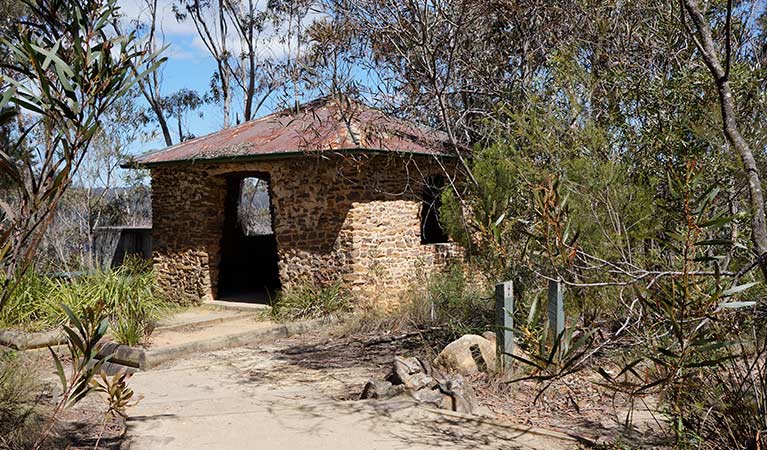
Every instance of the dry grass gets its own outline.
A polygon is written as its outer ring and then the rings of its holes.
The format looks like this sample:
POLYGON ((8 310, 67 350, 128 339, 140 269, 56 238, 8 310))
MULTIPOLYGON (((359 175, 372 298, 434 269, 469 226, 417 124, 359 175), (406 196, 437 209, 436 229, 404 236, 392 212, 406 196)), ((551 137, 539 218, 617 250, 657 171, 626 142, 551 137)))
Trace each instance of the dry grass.
POLYGON ((38 397, 41 387, 33 367, 14 352, 0 353, 0 448, 10 450, 27 448, 35 442, 40 435, 46 423, 46 418, 38 401, 38 397))
POLYGON ((386 304, 373 300, 362 299, 356 303, 353 314, 344 323, 344 333, 351 335, 365 335, 369 334, 392 335, 421 332, 433 349, 440 349, 449 342, 465 334, 478 334, 494 328, 494 301, 489 290, 484 286, 467 278, 462 267, 454 266, 440 273, 419 277, 397 303, 386 304))

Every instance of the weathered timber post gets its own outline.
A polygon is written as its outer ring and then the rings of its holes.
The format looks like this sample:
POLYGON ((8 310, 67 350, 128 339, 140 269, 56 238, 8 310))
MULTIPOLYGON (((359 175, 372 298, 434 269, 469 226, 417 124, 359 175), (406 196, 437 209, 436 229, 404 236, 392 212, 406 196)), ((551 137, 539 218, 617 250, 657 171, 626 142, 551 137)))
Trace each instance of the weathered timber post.
POLYGON ((561 280, 550 280, 548 290, 548 326, 555 339, 562 334, 565 327, 564 304, 564 285, 561 280))
POLYGON ((511 366, 513 346, 513 325, 514 299, 513 284, 510 280, 496 285, 495 295, 496 313, 496 330, 497 364, 500 372, 508 370, 511 366))

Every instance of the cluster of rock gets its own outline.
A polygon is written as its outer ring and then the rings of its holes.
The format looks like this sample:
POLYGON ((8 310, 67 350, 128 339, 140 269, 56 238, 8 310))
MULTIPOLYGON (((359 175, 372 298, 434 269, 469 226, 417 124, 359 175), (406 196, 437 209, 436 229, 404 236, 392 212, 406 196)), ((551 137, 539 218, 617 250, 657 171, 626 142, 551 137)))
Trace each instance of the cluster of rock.
POLYGON ((496 370, 496 355, 494 334, 487 332, 486 337, 475 335, 465 335, 445 347, 432 364, 420 358, 396 356, 391 370, 384 380, 371 380, 367 382, 360 397, 362 399, 383 399, 408 398, 427 405, 458 412, 471 414, 477 410, 476 398, 471 387, 464 377, 474 375, 481 372, 492 372, 496 370))

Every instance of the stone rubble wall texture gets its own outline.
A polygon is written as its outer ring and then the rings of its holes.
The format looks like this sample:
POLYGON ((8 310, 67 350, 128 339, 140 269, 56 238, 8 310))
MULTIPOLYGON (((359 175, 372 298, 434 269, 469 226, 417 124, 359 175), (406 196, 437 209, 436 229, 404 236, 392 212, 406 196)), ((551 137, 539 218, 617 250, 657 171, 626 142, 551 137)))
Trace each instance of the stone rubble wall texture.
POLYGON ((443 173, 432 158, 391 155, 347 155, 328 158, 306 157, 247 162, 205 163, 199 162, 151 168, 152 188, 154 266, 160 287, 180 303, 192 303, 216 298, 226 191, 226 177, 234 175, 253 176, 268 174, 272 206, 273 226, 278 248, 279 274, 283 287, 305 282, 321 284, 341 280, 359 297, 395 301, 404 293, 419 274, 426 274, 462 256, 462 250, 454 243, 422 245, 420 235, 421 200, 424 177, 443 173))

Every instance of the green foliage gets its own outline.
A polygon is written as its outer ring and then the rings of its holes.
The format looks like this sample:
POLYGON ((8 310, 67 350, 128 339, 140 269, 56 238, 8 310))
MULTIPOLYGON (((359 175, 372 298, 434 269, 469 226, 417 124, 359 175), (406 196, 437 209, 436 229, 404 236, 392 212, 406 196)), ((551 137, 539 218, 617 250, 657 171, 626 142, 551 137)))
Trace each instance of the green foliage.
MULTIPOLYGON (((495 3, 442 3, 425 9, 403 2, 369 2, 354 9, 338 8, 339 23, 357 25, 360 44, 375 66, 394 76, 389 94, 398 101, 392 110, 423 112, 424 123, 437 124, 476 147, 465 184, 443 196, 442 220, 452 236, 469 250, 470 262, 478 265, 492 281, 513 280, 519 292, 515 322, 522 325, 523 342, 540 374, 557 373, 566 357, 553 349, 573 340, 564 336, 552 345, 540 323, 546 277, 561 277, 567 284, 568 332, 601 335, 595 354, 608 347, 627 358, 616 374, 605 370, 609 383, 634 395, 659 394, 682 437, 689 431, 685 420, 692 412, 683 395, 702 391, 700 386, 732 359, 732 342, 742 342, 749 355, 754 353, 754 338, 741 333, 744 324, 759 321, 751 307, 766 292, 752 271, 757 254, 751 241, 749 184, 723 132, 719 93, 689 31, 689 16, 680 24, 679 3, 638 0, 630 2, 518 2, 500 7, 495 3), (369 34, 371 20, 388 25, 369 34), (525 27, 525 23, 546 23, 546 27, 525 27), (419 57, 425 51, 432 56, 427 62, 419 57)), ((754 150, 760 172, 765 172, 767 97, 763 43, 767 13, 763 3, 733 3, 705 2, 703 15, 732 84, 738 127, 754 150)), ((763 425, 745 426, 723 423, 725 432, 738 436, 765 429, 763 425)), ((734 410, 751 411, 746 398, 721 411, 738 422, 734 410)), ((745 441, 731 442, 721 447, 741 447, 745 441)))
POLYGON ((336 281, 327 285, 320 285, 308 282, 293 284, 279 293, 272 307, 271 313, 274 318, 284 321, 317 318, 338 314, 350 311, 352 306, 350 293, 340 281, 336 281))
POLYGON ((153 273, 139 263, 130 263, 113 270, 100 271, 71 280, 43 276, 30 271, 24 277, 18 288, 10 298, 6 308, 0 311, 0 326, 22 328, 32 330, 49 329, 65 323, 69 319, 59 305, 64 305, 78 313, 102 301, 112 327, 112 336, 117 342, 129 345, 137 345, 151 332, 153 324, 160 315, 169 308, 169 304, 160 296, 156 287, 153 273))
POLYGON ((440 221, 450 236, 469 250, 474 260, 486 273, 499 279, 506 277, 515 271, 512 261, 520 259, 525 248, 515 244, 520 241, 529 213, 529 207, 527 195, 530 166, 518 154, 515 147, 498 144, 478 152, 472 163, 472 172, 478 184, 467 186, 467 191, 458 193, 448 189, 443 192, 443 205, 440 211, 440 221))
MULTIPOLYGON (((713 420, 721 414, 729 415, 722 407, 749 411, 750 396, 734 396, 732 404, 712 403, 706 399, 708 387, 701 387, 724 373, 721 369, 737 360, 758 361, 745 356, 753 350, 752 338, 741 333, 745 313, 754 310, 755 303, 747 297, 759 282, 735 278, 729 280, 722 276, 720 268, 724 259, 730 258, 734 245, 730 231, 734 219, 719 201, 720 190, 706 182, 705 173, 691 160, 681 171, 670 170, 667 180, 668 195, 659 205, 669 217, 675 215, 679 218, 661 229, 657 239, 658 251, 665 257, 655 265, 656 272, 648 272, 649 281, 632 284, 637 297, 629 313, 641 313, 641 321, 629 316, 626 320, 629 341, 620 372, 615 375, 600 367, 599 372, 611 386, 632 396, 657 395, 661 398, 678 438, 682 441, 701 430, 700 401, 705 401, 709 409, 705 414, 713 420), (734 351, 738 346, 743 353, 734 351)), ((729 433, 740 436, 751 431, 742 427, 729 433)), ((749 394, 758 395, 759 386, 755 384, 749 394)))
POLYGON ((9 352, 0 355, 0 448, 12 450, 29 448, 42 431, 45 424, 45 418, 36 400, 39 390, 39 386, 34 370, 21 360, 17 354, 9 352))
POLYGON ((462 265, 456 264, 450 266, 443 271, 434 273, 428 277, 425 284, 426 292, 417 290, 412 294, 410 302, 428 305, 431 309, 428 320, 424 325, 443 328, 441 334, 445 341, 449 342, 465 334, 480 334, 493 326, 495 315, 493 291, 470 279, 462 265))
MULTIPOLYGON (((759 386, 750 380, 747 394, 722 393, 727 402, 712 402, 718 394, 701 388, 701 383, 724 383, 722 367, 743 367, 746 354, 754 367, 754 339, 740 332, 746 324, 755 322, 752 309, 765 290, 749 270, 747 223, 730 164, 723 160, 706 117, 694 114, 673 118, 663 136, 669 146, 659 149, 651 168, 643 161, 616 155, 604 159, 587 156, 612 145, 603 130, 590 126, 568 133, 574 150, 555 144, 544 152, 532 140, 541 138, 536 118, 530 118, 512 133, 514 140, 531 143, 532 154, 521 154, 514 143, 497 144, 485 150, 471 164, 478 184, 468 184, 462 193, 445 193, 443 215, 446 228, 471 250, 472 261, 489 270, 495 280, 512 279, 519 288, 515 312, 517 339, 528 355, 519 358, 534 379, 550 381, 587 367, 589 355, 602 354, 601 346, 620 344, 621 369, 599 368, 608 385, 631 396, 658 395, 681 443, 698 435, 705 440, 721 425, 719 443, 726 433, 732 440, 724 447, 742 447, 763 417, 759 386), (544 326, 545 276, 563 277, 567 282, 568 316, 572 318, 564 334, 552 340, 544 326), (607 331, 612 340, 594 339, 607 331), (741 273, 732 268, 746 267, 741 273), (742 352, 732 350, 738 344, 742 352)), ((634 136, 630 139, 645 140, 647 136, 634 136)), ((662 143, 646 141, 648 147, 662 143)))

